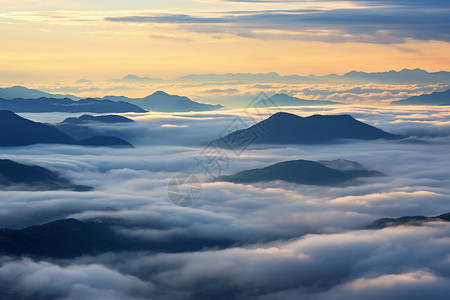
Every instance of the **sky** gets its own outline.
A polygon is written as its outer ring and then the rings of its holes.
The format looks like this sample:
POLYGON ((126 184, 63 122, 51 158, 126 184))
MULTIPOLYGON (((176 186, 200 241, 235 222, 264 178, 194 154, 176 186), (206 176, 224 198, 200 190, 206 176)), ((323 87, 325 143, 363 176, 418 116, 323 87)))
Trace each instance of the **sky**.
MULTIPOLYGON (((359 299, 447 299, 450 291, 450 222, 431 221, 418 226, 401 226, 369 231, 366 227, 379 218, 423 215, 436 216, 450 212, 450 112, 447 106, 388 106, 390 102, 421 94, 447 90, 450 86, 446 82, 311 84, 272 82, 193 82, 171 80, 187 74, 276 72, 283 75, 342 74, 354 70, 370 72, 419 68, 431 72, 450 70, 450 2, 446 0, 363 0, 359 1, 229 0, 96 0, 0 0, 0 87, 20 85, 60 94, 70 93, 82 97, 113 95, 143 97, 159 90, 187 96, 196 101, 226 105, 225 109, 209 112, 123 114, 136 122, 121 124, 87 124, 100 135, 114 135, 130 141, 136 148, 83 147, 74 145, 37 145, 1 149, 1 159, 10 159, 23 164, 38 165, 59 173, 75 184, 92 186, 95 190, 84 193, 69 191, 0 191, 0 228, 18 229, 65 218, 75 218, 82 221, 112 220, 116 233, 143 243, 175 245, 181 241, 212 240, 217 247, 179 253, 135 251, 86 255, 71 259, 15 257, 0 254, 0 296, 24 299, 54 298, 73 300, 98 299, 231 299, 236 295, 249 299, 359 299), (305 117, 315 114, 349 114, 358 120, 394 134, 409 136, 404 140, 349 141, 324 145, 252 145, 240 154, 230 149, 225 152, 230 162, 220 175, 228 175, 285 161, 302 159, 316 161, 342 159, 360 163, 365 169, 382 172, 381 177, 363 178, 355 185, 334 187, 301 185, 280 181, 238 184, 210 179, 196 159, 206 151, 203 145, 217 138, 239 119, 247 127, 256 123, 254 117, 270 116, 272 109, 251 116, 245 109, 261 91, 269 95, 283 93, 305 99, 339 101, 338 105, 286 108, 282 110, 305 117), (175 206, 168 197, 168 183, 180 173, 194 174, 201 180, 201 198, 194 207, 175 206), (118 80, 128 74, 164 79, 168 81, 130 82, 118 80), (232 247, 221 248, 227 240, 232 247)), ((52 113, 22 113, 22 117, 41 122, 55 124, 80 114, 52 113)))
POLYGON ((450 2, 442 0, 422 1, 386 0, 342 1, 295 1, 221 0, 147 1, 141 0, 119 1, 67 1, 63 0, 45 1, 0 0, 0 79, 4 82, 31 82, 74 81, 79 79, 102 80, 133 74, 170 79, 193 73, 277 72, 281 74, 318 75, 332 73, 342 74, 352 70, 375 71, 400 70, 404 68, 420 68, 430 71, 449 70, 450 37, 450 2))

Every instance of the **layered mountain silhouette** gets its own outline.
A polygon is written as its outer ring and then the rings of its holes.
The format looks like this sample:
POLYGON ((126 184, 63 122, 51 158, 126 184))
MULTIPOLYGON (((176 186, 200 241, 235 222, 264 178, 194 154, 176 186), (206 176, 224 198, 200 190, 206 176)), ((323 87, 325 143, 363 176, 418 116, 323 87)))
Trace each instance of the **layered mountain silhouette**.
POLYGON ((0 113, 0 147, 25 146, 35 144, 55 144, 78 145, 101 146, 119 146, 132 147, 132 145, 125 141, 114 137, 92 137, 92 139, 79 141, 73 138, 67 134, 50 125, 36 122, 23 118, 10 111, 2 110, 0 113))
POLYGON ((257 74, 249 73, 208 74, 192 74, 178 78, 175 82, 233 82, 256 83, 271 83, 312 84, 320 83, 337 84, 347 83, 360 84, 372 83, 387 84, 411 84, 418 83, 425 84, 450 83, 450 72, 440 71, 442 72, 429 72, 419 69, 404 69, 400 71, 376 72, 371 73, 356 71, 352 71, 342 75, 330 74, 322 76, 310 75, 305 76, 293 75, 284 76, 274 72, 257 74))
POLYGON ((407 216, 399 218, 385 218, 379 219, 373 222, 373 223, 366 227, 366 229, 382 229, 387 227, 404 226, 416 226, 421 225, 426 222, 446 221, 450 223, 450 213, 446 213, 438 216, 433 217, 417 216, 407 216))
POLYGON ((271 106, 275 105, 276 106, 302 106, 325 105, 333 105, 340 104, 342 103, 332 101, 310 100, 301 99, 296 97, 289 96, 285 94, 276 94, 271 97, 270 98, 271 101, 260 100, 260 101, 256 103, 256 106, 263 106, 267 105, 271 106))
POLYGON ((233 149, 241 147, 245 147, 251 144, 313 144, 328 143, 346 139, 367 140, 387 139, 388 140, 400 139, 402 136, 395 135, 382 130, 359 121, 348 115, 314 115, 307 117, 302 117, 288 113, 281 112, 273 115, 267 119, 252 126, 246 129, 234 131, 220 139, 212 141, 215 145, 223 147, 228 147, 233 149))
POLYGON ((437 106, 444 105, 450 105, 450 89, 443 92, 436 92, 429 94, 424 94, 419 96, 415 96, 408 98, 404 100, 394 101, 389 104, 394 105, 439 105, 437 106))
POLYGON ((6 229, 0 230, 0 253, 10 255, 20 256, 24 255, 38 257, 63 258, 71 258, 83 255, 122 251, 148 251, 171 252, 199 251, 204 249, 213 247, 218 248, 224 248, 233 245, 233 241, 219 239, 214 239, 191 236, 178 236, 172 239, 147 240, 143 238, 128 236, 120 233, 116 228, 121 228, 121 226, 112 222, 107 222, 81 221, 74 219, 62 219, 42 225, 37 225, 18 230, 14 230, 6 229))
MULTIPOLYGON (((243 171, 233 175, 219 177, 217 180, 238 183, 249 183, 266 182, 280 180, 300 184, 326 186, 336 186, 354 184, 359 183, 355 180, 361 177, 369 177, 380 176, 382 173, 375 171, 370 171, 358 168, 334 169, 326 166, 322 163, 305 160, 295 160, 282 162, 263 168, 243 171)), ((332 161, 324 162, 331 164, 336 163, 340 163, 342 168, 342 159, 340 162, 332 161)), ((358 164, 353 162, 345 161, 348 164, 358 164)))
POLYGON ((133 104, 122 101, 100 100, 91 98, 83 99, 76 101, 66 98, 61 99, 51 98, 25 99, 21 98, 17 98, 13 99, 0 99, 0 109, 5 110, 10 110, 16 112, 62 112, 77 113, 81 112, 104 113, 118 113, 135 112, 139 113, 146 112, 145 110, 133 104))
POLYGON ((15 162, 11 160, 0 159, 0 190, 36 190, 40 191, 47 190, 62 190, 85 191, 93 190, 90 186, 72 185, 69 180, 63 178, 57 173, 36 165, 26 165, 15 162))
MULTIPOLYGON (((8 88, 0 89, 0 109, 9 110, 16 112, 70 112, 75 113, 79 112, 106 113, 146 112, 146 110, 161 112, 179 112, 202 111, 211 111, 223 108, 223 105, 215 105, 200 103, 193 101, 187 97, 174 95, 170 95, 162 91, 158 91, 144 98, 130 98, 123 96, 107 96, 100 98, 88 98, 84 99, 71 95, 53 94, 18 86, 8 88)), ((145 77, 139 77, 135 75, 128 75, 121 79, 115 79, 109 81, 126 82, 158 82, 163 80, 145 77)))
POLYGON ((50 98, 58 98, 56 99, 68 98, 73 100, 77 100, 81 98, 72 95, 64 94, 57 94, 49 93, 34 89, 30 89, 22 86, 14 86, 12 87, 4 88, 0 88, 0 99, 13 99, 20 98, 27 99, 50 98))
POLYGON ((219 109, 224 107, 221 105, 215 105, 199 103, 192 100, 184 96, 170 95, 162 91, 158 91, 144 98, 129 98, 122 96, 107 96, 102 99, 109 99, 113 100, 126 101, 134 104, 138 106, 151 111, 162 112, 179 112, 202 111, 211 111, 219 109))

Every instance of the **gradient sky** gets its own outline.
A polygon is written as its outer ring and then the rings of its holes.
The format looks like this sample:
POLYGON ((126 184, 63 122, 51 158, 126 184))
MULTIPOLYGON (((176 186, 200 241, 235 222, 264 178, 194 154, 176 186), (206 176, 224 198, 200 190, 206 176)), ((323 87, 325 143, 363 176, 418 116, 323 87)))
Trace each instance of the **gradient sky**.
POLYGON ((259 0, 237 1, 180 0, 152 1, 144 0, 112 1, 62 0, 44 1, 0 0, 0 78, 1 82, 60 81, 81 79, 102 80, 132 74, 170 79, 191 73, 264 72, 274 71, 283 74, 314 74, 343 73, 353 70, 374 71, 399 70, 405 68, 421 68, 430 71, 450 70, 450 3, 446 0, 417 1, 394 0, 336 1, 269 1, 259 0))

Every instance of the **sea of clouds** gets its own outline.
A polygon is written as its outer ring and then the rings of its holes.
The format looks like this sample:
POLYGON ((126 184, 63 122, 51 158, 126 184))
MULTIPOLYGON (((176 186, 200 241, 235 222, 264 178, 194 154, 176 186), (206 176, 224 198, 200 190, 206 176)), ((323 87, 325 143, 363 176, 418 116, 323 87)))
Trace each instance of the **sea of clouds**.
MULTIPOLYGON (((450 113, 443 107, 376 107, 343 105, 330 107, 314 107, 305 109, 281 108, 302 116, 314 114, 350 114, 360 120, 390 132, 411 137, 401 141, 382 141, 346 142, 329 145, 251 146, 239 155, 227 150, 228 163, 220 173, 228 174, 294 159, 319 160, 345 159, 359 162, 368 169, 382 172, 384 176, 360 180, 361 184, 349 187, 319 187, 276 182, 247 185, 217 182, 195 163, 209 141, 218 137, 237 116, 250 125, 254 121, 240 110, 226 110, 217 112, 176 114, 128 114, 136 123, 100 125, 99 131, 113 132, 135 144, 135 149, 89 148, 76 146, 46 145, 1 149, 1 157, 24 163, 40 165, 59 172, 76 183, 93 186, 95 191, 83 193, 66 191, 32 192, 0 192, 0 228, 21 228, 65 218, 74 218, 85 221, 102 219, 115 220, 122 234, 154 243, 199 238, 217 241, 217 247, 178 253, 133 252, 111 253, 60 260, 53 259, 19 258, 4 256, 0 258, 0 298, 18 294, 24 299, 337 299, 446 299, 450 289, 450 224, 434 222, 418 227, 397 227, 374 231, 363 229, 377 218, 411 215, 436 216, 450 211, 450 113), (168 199, 167 186, 173 176, 181 172, 195 174, 202 181, 202 195, 195 207, 178 207, 168 199)), ((22 114, 35 120, 54 123, 62 121, 68 115, 22 114)))

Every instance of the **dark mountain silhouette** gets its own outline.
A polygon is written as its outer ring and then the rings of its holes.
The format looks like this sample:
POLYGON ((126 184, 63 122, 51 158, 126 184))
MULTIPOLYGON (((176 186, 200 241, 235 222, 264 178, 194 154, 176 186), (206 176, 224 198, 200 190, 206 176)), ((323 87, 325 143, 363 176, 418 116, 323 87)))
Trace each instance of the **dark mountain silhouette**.
POLYGON ((80 142, 65 133, 50 125, 36 122, 23 118, 12 112, 3 110, 4 111, 0 111, 0 147, 4 147, 25 146, 35 144, 58 144, 100 146, 118 146, 133 147, 131 144, 119 138, 113 137, 96 137, 88 140, 84 140, 80 142))
POLYGON ((74 219, 63 219, 42 225, 37 225, 19 230, 14 230, 6 229, 0 230, 0 253, 19 256, 24 255, 38 257, 63 258, 71 258, 84 255, 123 251, 144 251, 175 252, 198 251, 211 247, 220 248, 224 248, 233 245, 233 241, 218 239, 213 239, 189 236, 178 236, 172 239, 156 240, 148 240, 135 237, 125 236, 115 229, 121 226, 110 222, 96 222, 88 221, 84 222, 74 219))
POLYGON ((130 123, 134 122, 133 120, 122 116, 116 115, 103 115, 97 116, 87 115, 83 115, 79 117, 70 117, 65 119, 62 123, 71 124, 78 124, 76 125, 82 124, 99 122, 100 123, 130 123))
POLYGON ((134 122, 134 121, 125 117, 116 115, 106 115, 100 116, 84 115, 77 118, 75 117, 66 118, 63 122, 52 125, 54 127, 78 140, 85 140, 97 136, 107 136, 125 138, 129 137, 130 133, 125 134, 120 130, 120 126, 109 126, 107 127, 103 126, 99 127, 98 124, 129 124, 134 122))
POLYGON ((446 213, 439 216, 434 217, 416 216, 407 216, 399 218, 387 218, 379 219, 375 221, 371 224, 366 227, 366 229, 382 229, 387 227, 402 226, 400 225, 411 226, 416 226, 421 225, 426 222, 439 221, 445 221, 450 222, 450 213, 446 213))
POLYGON ((0 146, 22 146, 34 144, 77 144, 76 140, 64 133, 48 125, 32 121, 21 117, 10 111, 1 110, 0 113, 0 146))
POLYGON ((77 100, 81 98, 72 95, 64 94, 56 94, 44 92, 35 89, 31 89, 21 86, 14 86, 12 87, 4 88, 0 88, 0 99, 14 99, 18 98, 29 99, 36 99, 45 97, 50 98, 58 98, 56 99, 68 98, 73 100, 77 100))
POLYGON ((87 186, 73 185, 67 180, 63 178, 57 173, 36 165, 24 165, 10 160, 0 159, 0 189, 5 190, 63 190, 86 191, 93 189, 87 186))
POLYGON ((79 141, 78 144, 84 146, 103 146, 119 148, 134 148, 134 146, 128 142, 122 139, 117 137, 107 136, 98 136, 98 135, 90 138, 84 139, 79 141))
POLYGON ((175 82, 232 82, 255 83, 271 83, 314 84, 318 83, 339 84, 345 83, 362 84, 372 83, 387 84, 412 84, 416 83, 425 84, 450 83, 450 72, 440 71, 442 72, 429 72, 419 69, 404 69, 400 71, 376 72, 371 73, 355 71, 352 71, 342 75, 330 74, 322 76, 310 75, 305 76, 293 75, 280 75, 274 72, 261 74, 243 73, 213 74, 192 74, 178 78, 175 82))
POLYGON ((401 136, 395 135, 358 121, 349 115, 315 115, 307 117, 301 117, 293 114, 280 112, 273 115, 267 119, 246 129, 236 131, 220 139, 213 141, 218 146, 236 148, 246 146, 253 143, 262 144, 313 144, 335 142, 339 140, 346 139, 368 140, 385 139, 390 140, 403 138, 401 136))
POLYGON ((408 98, 404 100, 394 101, 389 104, 394 105, 450 105, 450 88, 449 90, 442 92, 436 92, 429 94, 424 94, 419 96, 415 96, 408 98))
POLYGON ((113 99, 126 101, 137 105, 143 108, 151 111, 164 112, 178 112, 201 111, 211 111, 219 109, 224 106, 218 105, 204 104, 193 101, 187 97, 174 95, 170 95, 162 91, 158 91, 144 98, 127 98, 129 100, 122 96, 107 96, 102 99, 113 99))
POLYGON ((222 176, 217 179, 219 181, 225 181, 237 183, 248 183, 265 182, 279 180, 300 184, 327 186, 334 186, 355 184, 357 178, 366 177, 380 176, 381 172, 362 170, 341 170, 329 168, 322 164, 317 162, 305 160, 290 161, 282 162, 260 169, 256 169, 244 171, 228 176, 222 176))
MULTIPOLYGON (((271 97, 270 96, 271 103, 272 101, 275 106, 302 106, 325 105, 333 105, 340 104, 342 103, 332 101, 310 100, 301 99, 296 97, 289 96, 285 94, 276 94, 271 97)), ((260 100, 260 101, 256 103, 256 106, 263 106, 266 104, 270 104, 270 102, 264 100, 260 100)), ((271 106, 273 105, 268 105, 271 106)))
POLYGON ((110 227, 100 223, 84 223, 74 219, 64 219, 42 225, 37 225, 26 228, 22 230, 4 230, 0 231, 0 251, 12 255, 29 255, 62 258, 73 257, 83 254, 98 253, 127 248, 126 241, 123 241, 110 227))
POLYGON ((50 98, 28 99, 17 98, 8 100, 4 99, 0 99, 0 109, 9 110, 16 112, 64 112, 77 113, 82 112, 105 113, 145 112, 143 109, 133 104, 121 101, 117 102, 109 100, 101 100, 90 98, 75 101, 68 98, 60 99, 50 98))

